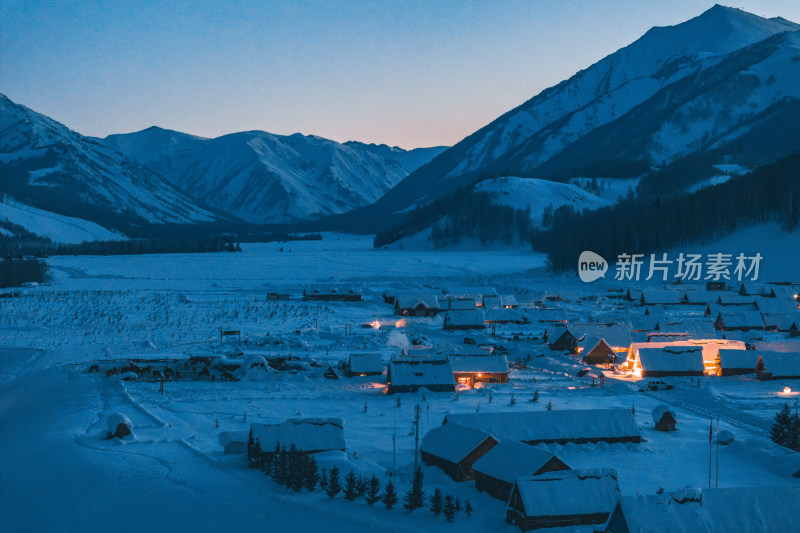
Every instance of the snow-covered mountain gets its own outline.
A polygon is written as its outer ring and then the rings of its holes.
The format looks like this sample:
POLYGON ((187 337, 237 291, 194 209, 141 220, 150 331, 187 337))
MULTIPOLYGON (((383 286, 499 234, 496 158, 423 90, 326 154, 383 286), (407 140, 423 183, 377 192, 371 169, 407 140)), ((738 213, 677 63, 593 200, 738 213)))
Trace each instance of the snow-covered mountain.
POLYGON ((638 40, 561 83, 546 90, 477 131, 413 173, 374 205, 352 216, 385 221, 387 215, 447 194, 478 181, 482 175, 523 175, 563 180, 576 177, 634 177, 698 153, 713 153, 717 163, 739 164, 750 167, 768 163, 800 147, 797 125, 800 119, 800 25, 781 19, 765 19, 737 9, 716 6, 701 15, 677 26, 653 28, 638 40))
POLYGON ((161 176, 97 142, 73 131, 57 122, 14 102, 0 94, 0 191, 8 200, 5 204, 17 213, 23 205, 36 206, 35 210, 27 210, 24 218, 36 233, 35 214, 39 213, 43 223, 56 218, 49 213, 96 222, 105 228, 124 229, 135 225, 148 224, 209 222, 220 217, 199 206, 164 180, 161 176))
POLYGON ((340 143, 319 137, 298 134, 283 136, 257 131, 235 133, 212 139, 208 139, 154 127, 136 133, 112 135, 99 141, 162 175, 174 185, 192 198, 252 223, 284 223, 317 218, 326 215, 341 213, 373 203, 410 173, 443 151, 444 147, 424 148, 407 151, 400 148, 354 142, 340 143))
POLYGON ((577 211, 592 210, 609 205, 614 202, 602 198, 575 185, 534 178, 505 177, 481 181, 472 188, 474 192, 488 194, 494 204, 509 206, 521 210, 529 209, 531 221, 539 227, 543 226, 543 215, 548 208, 554 210, 564 205, 568 205, 577 211))

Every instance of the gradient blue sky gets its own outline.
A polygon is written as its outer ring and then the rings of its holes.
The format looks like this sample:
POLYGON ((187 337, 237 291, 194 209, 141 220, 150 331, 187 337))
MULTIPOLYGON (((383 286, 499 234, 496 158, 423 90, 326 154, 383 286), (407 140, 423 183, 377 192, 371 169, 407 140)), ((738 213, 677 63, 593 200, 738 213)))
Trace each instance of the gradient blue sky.
MULTIPOLYGON (((13 100, 52 117, 85 135, 99 136, 140 130, 155 125, 208 137, 255 128, 280 134, 314 134, 340 141, 356 140, 397 145, 407 148, 454 143, 541 91, 637 39, 651 27, 673 25, 698 15, 716 2, 697 0, 681 0, 379 1, 132 1, 34 1, 0 0, 0 91, 13 100)), ((781 16, 800 23, 800 0, 741 0, 735 6, 765 17, 781 16)))

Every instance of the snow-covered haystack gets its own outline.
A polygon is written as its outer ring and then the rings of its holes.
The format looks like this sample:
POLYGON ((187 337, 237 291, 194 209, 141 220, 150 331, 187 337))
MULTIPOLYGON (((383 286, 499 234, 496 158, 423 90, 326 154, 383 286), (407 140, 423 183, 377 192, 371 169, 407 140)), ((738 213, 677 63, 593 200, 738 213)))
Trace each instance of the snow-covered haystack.
POLYGON ((734 433, 729 430, 723 430, 718 433, 717 438, 718 443, 722 445, 728 445, 732 443, 735 439, 734 433))
POLYGON ((240 367, 233 372, 234 377, 239 379, 258 380, 266 378, 270 373, 270 368, 266 360, 262 355, 250 354, 245 357, 240 367))
POLYGON ((130 419, 126 416, 120 413, 113 413, 107 417, 107 426, 109 438, 124 438, 130 436, 131 438, 135 438, 132 431, 134 426, 130 419))

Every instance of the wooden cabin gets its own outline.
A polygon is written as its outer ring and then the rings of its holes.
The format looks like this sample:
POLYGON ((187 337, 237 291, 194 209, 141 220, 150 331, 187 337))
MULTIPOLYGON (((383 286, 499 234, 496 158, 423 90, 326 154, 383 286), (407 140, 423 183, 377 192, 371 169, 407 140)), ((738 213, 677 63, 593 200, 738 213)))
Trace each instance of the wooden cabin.
POLYGON ((551 350, 560 351, 567 351, 571 353, 576 353, 578 341, 576 337, 569 331, 571 330, 565 328, 564 330, 555 334, 556 338, 555 341, 549 343, 548 345, 551 350))
POLYGON ((417 317, 434 316, 440 311, 440 305, 437 296, 433 294, 417 293, 400 293, 395 296, 393 305, 395 314, 402 316, 410 316, 417 317))
POLYGON ((425 463, 439 467, 453 479, 457 482, 474 479, 473 464, 498 444, 498 440, 486 432, 457 424, 448 424, 431 429, 423 438, 420 448, 422 459, 425 463))
POLYGON ((456 383, 463 384, 473 388, 476 383, 482 382, 489 383, 508 383, 509 367, 505 355, 496 355, 488 354, 486 355, 460 355, 450 356, 450 360, 456 383))
POLYGON ((421 356, 400 356, 392 359, 387 370, 387 378, 388 392, 392 394, 397 393, 414 392, 424 387, 434 392, 451 392, 455 390, 454 375, 450 361, 446 356, 440 357, 434 355, 429 357, 421 356))
POLYGON ((547 473, 542 475, 518 478, 514 483, 507 505, 507 522, 519 526, 522 531, 528 531, 533 529, 591 525, 605 523, 618 502, 620 494, 616 471, 612 469, 595 469, 591 470, 567 470, 547 473))
POLYGON ((784 533, 797 530, 800 519, 800 486, 769 486, 705 489, 687 487, 676 492, 639 496, 621 496, 602 531, 606 533, 630 533, 646 531, 652 533, 695 532, 748 532, 752 531, 784 533))
POLYGON ((251 433, 254 439, 258 441, 263 453, 272 454, 278 444, 289 449, 293 443, 297 450, 303 453, 308 454, 334 450, 345 451, 344 422, 343 418, 294 418, 279 424, 251 424, 251 433))
POLYGON ((596 342, 592 348, 586 350, 582 353, 583 359, 587 364, 600 365, 606 364, 613 365, 616 361, 617 354, 607 342, 602 338, 596 342))
POLYGON ((346 374, 350 377, 359 376, 369 376, 382 375, 384 370, 384 366, 381 361, 381 354, 377 353, 361 353, 359 354, 350 354, 345 370, 346 374))
POLYGON ((316 288, 303 291, 303 301, 332 301, 355 302, 363 300, 360 294, 351 289, 342 289, 331 287, 327 288, 316 288))
POLYGON ((676 430, 676 416, 674 410, 665 405, 661 404, 654 408, 651 413, 655 426, 656 430, 667 432, 676 430))
POLYGON ((759 350, 756 368, 757 375, 759 380, 786 379, 800 379, 800 352, 783 352, 763 351, 759 350))
POLYGON ((565 463, 549 451, 514 440, 507 439, 502 441, 490 450, 473 464, 477 491, 485 492, 496 499, 507 502, 516 479, 522 476, 532 476, 560 470, 567 470, 571 468, 565 463))
POLYGON ((673 345, 659 348, 639 348, 636 352, 638 359, 634 361, 634 372, 644 378, 649 378, 673 376, 703 376, 705 371, 703 356, 703 348, 699 346, 685 346, 673 345))
POLYGON ((482 310, 474 310, 470 311, 456 311, 446 313, 443 322, 443 328, 448 331, 465 330, 480 330, 485 329, 486 325, 484 314, 482 310))
POLYGON ((219 443, 224 447, 224 454, 242 454, 247 453, 247 446, 250 433, 247 429, 243 431, 221 431, 218 437, 219 443))
POLYGON ((556 443, 560 444, 573 443, 578 444, 604 442, 612 443, 623 442, 640 443, 641 436, 636 422, 630 409, 589 409, 584 410, 518 411, 504 412, 449 414, 445 416, 445 424, 453 422, 485 431, 502 440, 508 439, 515 440, 531 445, 556 443))
POLYGON ((719 349, 715 364, 716 372, 718 376, 729 376, 755 373, 759 358, 758 352, 751 350, 727 349, 719 349))
POLYGON ((715 321, 715 329, 722 331, 740 331, 765 330, 766 328, 763 318, 760 312, 756 311, 739 311, 737 312, 719 312, 715 321))

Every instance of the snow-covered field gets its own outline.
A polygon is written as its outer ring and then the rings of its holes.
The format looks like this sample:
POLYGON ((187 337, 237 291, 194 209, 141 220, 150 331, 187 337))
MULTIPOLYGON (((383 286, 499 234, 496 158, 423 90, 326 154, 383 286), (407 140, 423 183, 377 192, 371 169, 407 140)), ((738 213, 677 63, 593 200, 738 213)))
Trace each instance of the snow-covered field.
MULTIPOLYGON (((610 305, 600 309, 576 297, 607 289, 610 280, 589 287, 571 277, 548 277, 541 269, 543 257, 520 249, 483 252, 415 252, 372 249, 370 238, 328 235, 321 241, 243 245, 243 253, 50 258, 53 280, 49 285, 22 290, 19 297, 0 300, 0 527, 4 531, 222 531, 259 528, 274 531, 428 531, 433 530, 518 531, 504 521, 505 504, 477 491, 472 481, 456 483, 436 467, 424 466, 426 491, 439 488, 476 508, 471 518, 459 513, 453 526, 424 508, 408 515, 401 506, 414 466, 413 408, 422 408, 421 434, 440 424, 446 413, 543 410, 549 401, 554 409, 621 407, 633 409, 644 441, 638 444, 549 445, 548 449, 574 468, 616 467, 622 494, 634 495, 708 484, 709 420, 712 416, 737 436, 732 444, 719 448, 719 487, 798 485, 799 455, 771 444, 766 432, 775 413, 784 402, 797 402, 798 394, 783 395, 785 385, 800 390, 800 383, 789 381, 759 382, 749 377, 702 379, 664 378, 675 387, 670 391, 639 392, 642 383, 621 375, 607 379, 602 389, 576 373, 585 366, 538 343, 507 341, 508 361, 525 361, 528 367, 512 371, 509 382, 449 393, 385 394, 385 376, 325 380, 323 370, 357 351, 380 352, 385 362, 397 351, 400 334, 360 327, 364 322, 398 320, 380 295, 386 290, 406 288, 436 291, 445 286, 494 286, 500 294, 514 294, 522 305, 546 294, 562 294, 571 321, 587 321, 598 314, 620 312, 610 305), (374 474, 384 481, 392 474, 401 500, 395 510, 327 497, 321 492, 295 494, 248 467, 242 455, 224 455, 217 439, 221 431, 248 429, 250 422, 274 423, 293 417, 343 417, 348 456, 334 459, 340 470, 374 474), (230 354, 232 345, 220 343, 219 329, 241 330, 244 353, 296 358, 297 373, 270 372, 264 379, 232 382, 166 381, 162 393, 158 382, 125 381, 86 371, 90 361, 131 358, 186 359, 191 356, 230 354), (303 302, 302 289, 327 283, 361 292, 364 302, 303 302), (132 420, 136 439, 104 440, 107 416, 118 411, 132 420), (663 402, 676 410, 678 432, 655 432, 650 411, 663 402), (292 295, 290 301, 266 301, 270 290, 292 295)), ((461 345, 465 334, 444 332, 441 317, 408 318, 402 336, 436 346, 461 345)))
MULTIPOLYGON (((105 228, 93 222, 78 218, 65 216, 25 205, 10 199, 0 200, 0 221, 7 221, 23 227, 28 231, 47 238, 56 243, 72 244, 86 241, 109 240, 125 240, 125 236, 105 228)), ((10 233, 4 230, 3 233, 10 233)))

